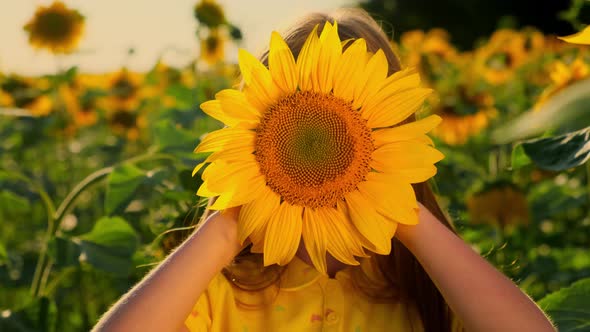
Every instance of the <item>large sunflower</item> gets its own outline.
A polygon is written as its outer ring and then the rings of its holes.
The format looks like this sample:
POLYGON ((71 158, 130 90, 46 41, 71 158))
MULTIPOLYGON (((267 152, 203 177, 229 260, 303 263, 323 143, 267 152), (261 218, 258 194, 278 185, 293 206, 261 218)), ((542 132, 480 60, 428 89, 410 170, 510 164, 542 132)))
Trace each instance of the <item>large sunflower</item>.
POLYGON ((202 175, 204 181, 198 191, 199 196, 218 197, 211 209, 218 210, 241 205, 238 224, 239 240, 243 243, 249 236, 253 244, 252 252, 264 252, 264 264, 286 264, 293 258, 302 237, 313 264, 320 271, 326 272, 326 251, 342 262, 353 265, 359 264, 354 256, 366 256, 365 249, 381 254, 388 254, 398 223, 412 225, 418 223, 418 204, 411 184, 425 181, 437 173, 434 164, 444 156, 431 146, 432 142, 425 134, 441 121, 437 115, 413 123, 399 124, 420 108, 431 89, 420 88, 420 79, 416 71, 407 68, 388 77, 388 63, 383 51, 368 53, 364 39, 352 40, 344 50, 335 24, 327 22, 319 36, 316 27, 307 39, 296 61, 288 46, 277 32, 272 33, 268 60, 269 69, 248 52, 240 50, 238 58, 245 85, 242 91, 227 89, 216 94, 216 99, 202 104, 204 112, 224 123, 227 127, 208 134, 194 151, 213 153, 195 169, 193 175, 205 164, 209 163, 202 175))
POLYGON ((57 1, 48 7, 39 6, 34 16, 23 28, 29 33, 29 41, 32 46, 38 48, 47 48, 53 53, 70 53, 76 48, 81 38, 84 27, 84 18, 78 11, 68 8, 61 1, 57 1))

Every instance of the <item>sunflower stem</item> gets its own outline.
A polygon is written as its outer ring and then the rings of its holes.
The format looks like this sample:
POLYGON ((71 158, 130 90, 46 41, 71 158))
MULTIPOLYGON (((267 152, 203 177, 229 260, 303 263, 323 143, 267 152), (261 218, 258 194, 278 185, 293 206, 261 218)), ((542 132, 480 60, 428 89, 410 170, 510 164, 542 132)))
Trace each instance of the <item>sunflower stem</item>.
MULTIPOLYGON (((31 287, 31 292, 35 298, 43 293, 42 286, 47 284, 47 280, 52 264, 47 264, 47 250, 50 241, 54 238, 57 231, 60 227, 61 222, 66 214, 73 205, 81 193, 94 184, 102 180, 114 170, 117 166, 110 166, 98 170, 90 174, 75 186, 69 193, 56 210, 50 205, 51 209, 48 208, 48 211, 55 211, 49 215, 47 231, 45 239, 43 243, 37 265, 35 269, 33 281, 31 287)), ((174 160, 174 157, 166 154, 148 152, 146 154, 130 158, 117 165, 128 164, 134 164, 145 161, 152 160, 174 160)))

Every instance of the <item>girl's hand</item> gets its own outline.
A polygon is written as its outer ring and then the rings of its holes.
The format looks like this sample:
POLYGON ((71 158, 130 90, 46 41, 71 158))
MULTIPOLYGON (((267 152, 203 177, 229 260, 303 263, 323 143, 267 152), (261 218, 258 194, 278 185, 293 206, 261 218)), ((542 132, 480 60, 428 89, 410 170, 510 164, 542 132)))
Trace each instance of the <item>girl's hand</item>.
POLYGON ((237 207, 220 212, 215 212, 204 221, 182 244, 114 305, 101 319, 92 331, 118 331, 137 332, 180 330, 184 325, 184 321, 189 314, 195 302, 208 286, 211 280, 228 264, 241 249, 237 234, 237 219, 241 208, 237 207))
POLYGON ((435 217, 431 213, 422 203, 418 202, 419 208, 419 223, 416 225, 407 225, 399 224, 396 232, 396 236, 407 248, 411 250, 411 245, 412 247, 417 240, 418 242, 423 232, 424 234, 424 229, 429 227, 433 222, 442 225, 442 223, 435 217))
POLYGON ((420 203, 419 222, 416 226, 399 225, 396 236, 414 255, 429 275, 449 305, 468 331, 556 331, 551 323, 537 305, 513 283, 478 254, 468 245, 444 225, 420 203))

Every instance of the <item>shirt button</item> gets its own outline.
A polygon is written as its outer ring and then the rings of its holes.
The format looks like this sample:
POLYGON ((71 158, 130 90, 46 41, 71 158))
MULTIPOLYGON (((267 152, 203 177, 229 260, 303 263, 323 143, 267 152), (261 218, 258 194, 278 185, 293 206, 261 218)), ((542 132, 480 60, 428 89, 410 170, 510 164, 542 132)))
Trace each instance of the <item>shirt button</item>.
POLYGON ((336 312, 332 311, 328 311, 325 316, 326 322, 333 323, 337 321, 338 321, 339 316, 336 312))

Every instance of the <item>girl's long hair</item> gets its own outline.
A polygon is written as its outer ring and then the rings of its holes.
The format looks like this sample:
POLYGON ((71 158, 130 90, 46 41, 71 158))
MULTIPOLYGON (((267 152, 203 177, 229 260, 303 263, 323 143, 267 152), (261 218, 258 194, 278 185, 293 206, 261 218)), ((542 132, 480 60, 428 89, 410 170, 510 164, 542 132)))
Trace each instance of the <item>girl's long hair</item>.
MULTIPOLYGON (((431 279, 414 256, 395 236, 392 240, 392 252, 388 255, 374 255, 377 265, 387 280, 396 300, 411 304, 415 306, 421 319, 425 332, 451 332, 452 312, 431 279)), ((282 35, 296 59, 308 35, 317 24, 319 33, 326 21, 338 22, 338 32, 341 40, 364 38, 369 52, 375 52, 379 49, 383 49, 389 64, 389 76, 400 69, 400 63, 390 44, 389 40, 379 25, 365 11, 358 9, 340 9, 332 13, 313 13, 302 18, 282 35)), ((263 268, 261 254, 250 252, 250 245, 234 258, 234 263, 224 269, 223 273, 234 286, 244 291, 259 291, 279 283, 283 267, 276 265, 263 268), (245 270, 257 271, 260 273, 244 273, 245 270)), ((439 205, 428 183, 412 184, 418 200, 436 216, 446 227, 455 232, 439 205)), ((268 49, 261 55, 260 59, 267 67, 268 49)), ((210 212, 207 208, 200 219, 205 220, 210 212)), ((415 116, 413 115, 403 123, 415 121, 415 116)))

